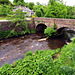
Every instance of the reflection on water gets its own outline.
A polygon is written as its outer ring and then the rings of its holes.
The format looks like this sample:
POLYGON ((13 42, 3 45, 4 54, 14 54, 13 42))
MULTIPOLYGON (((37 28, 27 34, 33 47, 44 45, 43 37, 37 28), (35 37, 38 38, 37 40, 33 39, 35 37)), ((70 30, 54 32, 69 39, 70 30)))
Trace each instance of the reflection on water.
POLYGON ((32 34, 23 36, 15 37, 3 40, 0 41, 0 66, 7 62, 10 64, 14 61, 18 60, 19 58, 23 59, 24 58, 24 54, 29 51, 31 51, 35 52, 35 50, 42 50, 51 49, 55 49, 60 48, 64 46, 65 43, 66 45, 66 43, 63 37, 62 36, 54 38, 46 39, 48 40, 39 41, 37 40, 44 38, 46 38, 44 34, 41 33, 37 34, 36 33, 32 34))

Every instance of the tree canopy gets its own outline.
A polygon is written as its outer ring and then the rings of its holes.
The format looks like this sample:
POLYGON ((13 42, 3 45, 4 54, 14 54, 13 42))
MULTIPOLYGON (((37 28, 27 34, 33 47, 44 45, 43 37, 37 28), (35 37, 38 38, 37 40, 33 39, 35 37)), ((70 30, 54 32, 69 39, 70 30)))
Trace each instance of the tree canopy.
POLYGON ((14 0, 13 2, 15 6, 20 6, 18 5, 24 6, 25 3, 24 0, 14 0))
POLYGON ((12 3, 8 0, 0 0, 0 4, 10 4, 12 3))
POLYGON ((23 3, 25 1, 23 0, 14 0, 13 3, 17 3, 19 1, 23 3))
POLYGON ((56 2, 55 1, 53 5, 49 5, 46 11, 47 11, 45 15, 45 17, 58 18, 66 18, 67 14, 67 10, 66 6, 61 3, 56 2))
POLYGON ((64 0, 49 0, 48 5, 53 5, 55 1, 56 2, 62 2, 64 0))
POLYGON ((31 9, 32 10, 34 5, 33 1, 32 3, 31 1, 28 6, 30 10, 31 9))

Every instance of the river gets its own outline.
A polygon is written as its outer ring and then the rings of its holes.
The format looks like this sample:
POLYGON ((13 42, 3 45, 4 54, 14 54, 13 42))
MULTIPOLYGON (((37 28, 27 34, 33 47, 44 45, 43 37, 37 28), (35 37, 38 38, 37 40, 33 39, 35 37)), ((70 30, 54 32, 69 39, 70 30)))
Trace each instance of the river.
MULTIPOLYGON (((54 38, 50 38, 46 40, 46 38, 44 34, 40 33, 35 33, 33 34, 20 36, 7 39, 1 40, 0 41, 0 66, 1 66, 6 63, 12 64, 13 62, 14 61, 15 61, 21 58, 22 59, 23 59, 25 54, 26 54, 26 52, 30 51, 35 52, 35 50, 44 50, 50 49, 54 50, 52 49, 62 48, 66 43, 67 45, 67 42, 69 43, 71 40, 69 42, 68 41, 68 40, 63 37, 62 35, 58 37, 54 38)), ((71 39, 74 37, 72 35, 71 39)))

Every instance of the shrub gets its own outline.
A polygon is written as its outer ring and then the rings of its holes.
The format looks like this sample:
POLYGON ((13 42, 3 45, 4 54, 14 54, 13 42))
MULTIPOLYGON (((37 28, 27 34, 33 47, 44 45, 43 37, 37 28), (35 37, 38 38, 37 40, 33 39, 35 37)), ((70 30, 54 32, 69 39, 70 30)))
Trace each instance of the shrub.
POLYGON ((40 10, 36 10, 36 13, 35 11, 36 16, 41 17, 42 16, 42 12, 40 10))
POLYGON ((44 35, 45 33, 47 37, 54 37, 57 33, 55 32, 57 31, 50 27, 47 27, 44 32, 44 35))
POLYGON ((33 52, 32 51, 29 51, 25 54, 27 55, 25 56, 32 55, 33 52))
POLYGON ((75 38, 73 38, 72 42, 75 43, 75 38))

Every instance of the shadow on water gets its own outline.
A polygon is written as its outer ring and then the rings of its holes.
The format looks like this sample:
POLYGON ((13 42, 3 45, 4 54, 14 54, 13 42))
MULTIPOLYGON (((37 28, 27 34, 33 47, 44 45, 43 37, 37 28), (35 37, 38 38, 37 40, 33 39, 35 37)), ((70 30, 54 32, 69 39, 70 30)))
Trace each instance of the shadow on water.
POLYGON ((26 52, 30 51, 35 52, 35 50, 44 50, 51 49, 55 49, 63 47, 66 43, 64 38, 61 36, 55 38, 51 38, 46 40, 40 41, 37 40, 40 39, 46 38, 44 34, 40 33, 35 33, 33 34, 21 36, 10 38, 8 39, 0 40, 0 66, 1 66, 5 63, 13 64, 12 63, 14 62, 12 61, 15 61, 21 58, 22 59, 23 59, 25 54, 26 54, 26 52))

